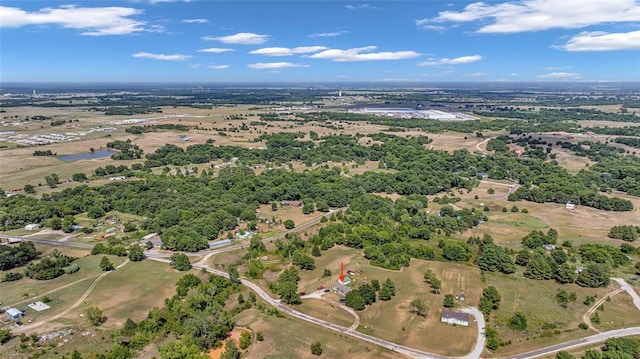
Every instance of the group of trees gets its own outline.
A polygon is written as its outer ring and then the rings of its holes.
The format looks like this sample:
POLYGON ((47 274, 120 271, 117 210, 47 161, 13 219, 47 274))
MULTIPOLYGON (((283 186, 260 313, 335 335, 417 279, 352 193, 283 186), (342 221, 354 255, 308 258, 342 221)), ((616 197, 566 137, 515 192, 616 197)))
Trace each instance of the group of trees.
POLYGON ((610 230, 608 234, 608 238, 620 239, 626 241, 632 242, 636 240, 640 237, 640 226, 628 225, 621 225, 617 226, 613 226, 610 230))
POLYGON ((65 255, 56 250, 54 250, 51 254, 44 257, 38 262, 32 262, 28 264, 24 270, 24 274, 31 279, 42 280, 47 280, 55 278, 67 273, 73 273, 79 269, 77 265, 71 263, 76 260, 76 258, 65 255))
POLYGON ((388 278, 380 285, 379 280, 372 280, 371 283, 362 283, 356 288, 351 289, 345 296, 345 304, 355 310, 363 310, 366 306, 374 303, 377 298, 384 301, 390 300, 396 293, 395 283, 388 278))
POLYGON ((123 141, 118 140, 107 143, 107 148, 118 150, 120 152, 111 156, 112 159, 117 160, 129 160, 138 159, 142 158, 143 150, 137 145, 131 143, 131 140, 123 141))
POLYGON ((0 270, 4 271, 25 265, 38 257, 41 253, 34 246, 33 242, 27 241, 23 241, 17 246, 0 245, 0 270))
MULTIPOLYGON (((161 358, 202 358, 202 353, 220 345, 234 326, 233 316, 252 305, 239 306, 231 311, 225 310, 225 306, 231 294, 237 291, 238 287, 225 278, 211 275, 202 280, 193 274, 188 274, 177 282, 178 291, 176 295, 165 300, 165 306, 161 308, 155 308, 149 312, 147 318, 137 323, 128 318, 122 328, 114 330, 111 335, 115 342, 112 348, 105 353, 92 354, 99 359, 129 359, 135 357, 137 352, 152 342, 166 342, 159 349, 161 358), (175 339, 168 342, 164 339, 169 335, 175 339)), ((233 343, 233 348, 226 346, 225 358, 239 358, 238 350, 233 343)), ((102 312, 96 307, 98 311, 89 318, 97 318, 94 325, 98 325, 103 321, 102 312)))
MULTIPOLYGON (((606 340, 601 348, 597 349, 587 349, 581 359, 632 359, 640 357, 640 340, 636 338, 614 337, 606 340)), ((556 359, 575 359, 577 358, 567 351, 561 351, 556 354, 556 359)))

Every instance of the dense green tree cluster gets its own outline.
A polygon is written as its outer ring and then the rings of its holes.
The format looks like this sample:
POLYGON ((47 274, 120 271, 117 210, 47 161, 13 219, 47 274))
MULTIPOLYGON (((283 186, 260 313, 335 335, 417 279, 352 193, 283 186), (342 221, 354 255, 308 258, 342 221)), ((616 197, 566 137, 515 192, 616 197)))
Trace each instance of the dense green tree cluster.
POLYGON ((481 270, 493 272, 498 271, 507 274, 515 273, 516 268, 511 257, 503 247, 499 247, 492 243, 481 245, 481 254, 478 259, 478 264, 481 270))
POLYGON ((110 157, 115 160, 127 160, 138 159, 142 158, 143 151, 137 144, 132 144, 130 140, 125 141, 118 140, 107 143, 107 147, 113 149, 117 150, 120 152, 110 157))
POLYGON ((620 249, 608 244, 590 243, 585 243, 578 248, 583 262, 593 262, 601 264, 606 264, 615 267, 627 264, 631 261, 625 254, 620 251, 620 249))
POLYGON ((278 278, 278 285, 277 290, 281 297, 282 302, 289 304, 297 304, 301 303, 301 299, 300 295, 297 291, 297 284, 299 280, 298 272, 297 268, 293 267, 289 267, 282 272, 278 278))
POLYGON ((609 238, 619 239, 631 242, 637 240, 640 235, 640 227, 632 225, 620 225, 618 226, 613 226, 610 230, 608 234, 609 238))
POLYGON ((38 262, 32 262, 28 264, 24 270, 24 274, 31 279, 42 280, 49 280, 60 276, 65 273, 65 268, 70 267, 76 258, 62 254, 55 249, 50 255, 44 257, 38 262))
POLYGON ((491 311, 498 309, 501 301, 501 296, 497 289, 493 285, 483 289, 483 293, 479 303, 479 308, 483 313, 485 317, 488 317, 491 311))
POLYGON ((104 254, 115 255, 121 257, 127 256, 127 250, 123 245, 119 244, 102 243, 98 243, 92 247, 91 254, 93 255, 104 254))
POLYGON ((186 271, 191 270, 192 266, 187 255, 182 253, 175 253, 171 255, 170 260, 170 266, 175 269, 181 271, 186 271))
POLYGON ((547 244, 555 245, 557 242, 557 231, 556 236, 550 235, 550 233, 545 234, 541 231, 536 231, 534 230, 521 239, 523 245, 527 247, 532 249, 539 248, 547 244))
POLYGON ((17 246, 0 245, 0 270, 5 271, 17 267, 22 266, 37 258, 41 253, 37 251, 33 243, 29 241, 23 241, 17 246))
POLYGON ((205 358, 200 354, 220 345, 234 327, 233 315, 246 308, 242 306, 232 312, 225 311, 224 307, 230 295, 237 290, 228 280, 222 277, 210 276, 204 282, 192 274, 188 274, 177 282, 178 294, 165 300, 165 306, 161 308, 155 308, 149 312, 148 317, 137 324, 128 318, 123 328, 116 330, 111 334, 118 347, 117 356, 113 348, 102 358, 114 358, 123 359, 135 357, 136 352, 141 350, 151 342, 167 342, 166 338, 173 338, 167 343, 160 347, 160 354, 162 358, 205 358))
POLYGON ((614 142, 627 145, 632 147, 639 148, 640 148, 640 138, 634 137, 618 137, 616 138, 615 138, 614 142))

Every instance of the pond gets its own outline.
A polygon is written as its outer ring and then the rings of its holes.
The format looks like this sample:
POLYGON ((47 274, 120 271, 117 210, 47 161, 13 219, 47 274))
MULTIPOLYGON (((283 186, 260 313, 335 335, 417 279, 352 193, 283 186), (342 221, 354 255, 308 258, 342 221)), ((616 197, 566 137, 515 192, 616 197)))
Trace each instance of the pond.
POLYGON ((117 154, 117 152, 106 149, 99 149, 92 152, 66 155, 62 155, 58 157, 60 159, 64 161, 69 162, 81 160, 97 159, 104 158, 110 158, 113 154, 117 154))

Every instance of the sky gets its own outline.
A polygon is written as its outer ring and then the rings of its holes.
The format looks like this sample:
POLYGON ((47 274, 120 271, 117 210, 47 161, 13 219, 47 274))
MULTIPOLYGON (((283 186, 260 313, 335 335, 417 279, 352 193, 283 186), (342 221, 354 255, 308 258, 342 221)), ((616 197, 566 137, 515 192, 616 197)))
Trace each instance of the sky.
POLYGON ((428 1, 293 1, 137 0, 111 1, 74 0, 54 1, 1 0, 0 5, 0 82, 376 82, 571 81, 640 81, 640 0, 604 0, 428 1))

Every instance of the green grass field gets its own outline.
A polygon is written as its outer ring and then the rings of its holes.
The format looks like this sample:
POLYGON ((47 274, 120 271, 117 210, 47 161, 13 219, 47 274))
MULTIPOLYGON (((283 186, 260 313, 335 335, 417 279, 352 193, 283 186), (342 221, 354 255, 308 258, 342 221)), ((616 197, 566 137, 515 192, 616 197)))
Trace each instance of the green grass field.
POLYGON ((87 306, 97 306, 102 309, 108 321, 102 326, 111 328, 120 327, 128 317, 136 321, 143 320, 154 306, 163 307, 164 299, 175 295, 175 284, 177 280, 186 274, 170 268, 167 264, 149 260, 138 262, 131 262, 120 269, 114 271, 102 279, 86 299, 84 304, 78 307, 69 315, 73 317, 79 315, 87 306))
MULTIPOLYGON (((5 305, 11 306, 27 304, 38 300, 45 294, 66 286, 73 286, 75 282, 85 279, 82 283, 90 283, 92 279, 96 277, 102 273, 99 266, 102 256, 86 256, 75 260, 80 267, 78 272, 71 274, 65 274, 57 278, 51 280, 43 281, 33 280, 26 277, 18 281, 12 282, 0 282, 0 301, 5 305)), ((123 257, 107 256, 116 267, 124 261, 123 257)), ((50 293, 49 297, 54 297, 50 293)))
POLYGON ((335 303, 326 302, 322 300, 309 298, 311 299, 303 299, 303 304, 295 305, 294 309, 317 318, 345 327, 351 326, 354 322, 354 318, 350 313, 343 309, 335 303))
POLYGON ((588 295, 600 298, 618 287, 613 284, 606 288, 583 288, 574 284, 568 285, 562 285, 550 280, 544 281, 529 280, 518 275, 507 275, 496 273, 485 273, 485 286, 492 285, 496 287, 502 298, 499 309, 492 314, 490 322, 496 325, 501 340, 506 341, 511 340, 512 344, 499 349, 496 353, 500 355, 508 355, 527 351, 561 342, 586 336, 594 333, 590 331, 578 329, 578 325, 582 322, 582 316, 589 308, 582 303, 588 295), (528 322, 528 330, 524 332, 517 332, 507 327, 508 319, 518 310, 526 315, 528 322), (568 308, 563 308, 556 302, 555 295, 563 289, 570 293, 575 292, 578 300, 569 304, 568 308), (548 327, 552 324, 556 327, 548 327), (553 333, 557 329, 559 333, 553 333))

